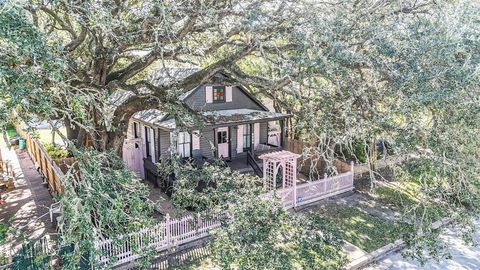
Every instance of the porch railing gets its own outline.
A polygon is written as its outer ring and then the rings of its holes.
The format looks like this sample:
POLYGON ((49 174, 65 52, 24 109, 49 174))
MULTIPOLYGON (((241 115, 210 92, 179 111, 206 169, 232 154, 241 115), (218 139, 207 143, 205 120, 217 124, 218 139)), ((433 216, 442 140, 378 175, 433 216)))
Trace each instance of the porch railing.
POLYGON ((253 169, 256 175, 262 178, 263 176, 263 171, 260 167, 255 160, 255 159, 251 151, 248 151, 247 154, 247 162, 253 169))

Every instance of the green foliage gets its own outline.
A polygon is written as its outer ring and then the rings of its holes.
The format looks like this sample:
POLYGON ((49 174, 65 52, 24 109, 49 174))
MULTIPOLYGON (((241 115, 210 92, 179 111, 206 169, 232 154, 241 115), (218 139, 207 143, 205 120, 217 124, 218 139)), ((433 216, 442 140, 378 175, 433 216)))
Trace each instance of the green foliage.
POLYGON ((115 153, 107 152, 100 152, 90 149, 83 151, 74 151, 76 160, 64 182, 65 191, 60 200, 64 213, 61 226, 63 233, 61 237, 62 245, 75 244, 74 252, 64 255, 65 269, 77 269, 80 261, 85 259, 93 263, 94 256, 99 254, 94 250, 94 240, 100 237, 111 238, 119 245, 123 244, 118 240, 118 235, 123 234, 137 230, 152 223, 151 214, 153 210, 153 205, 148 199, 149 190, 130 170, 126 169, 123 162, 115 153))
MULTIPOLYGON (((342 1, 333 5, 329 3, 318 3, 317 7, 306 7, 298 25, 289 38, 302 46, 289 55, 292 65, 276 72, 277 76, 299 72, 301 79, 295 81, 290 94, 271 93, 279 104, 284 104, 288 111, 294 112, 293 132, 315 143, 309 153, 328 160, 335 158, 334 150, 337 145, 347 145, 350 153, 358 152, 361 148, 354 141, 384 140, 390 143, 394 153, 406 157, 412 157, 415 161, 404 169, 405 181, 415 180, 419 184, 418 199, 408 209, 416 212, 415 229, 423 228, 425 232, 432 221, 440 216, 477 215, 480 211, 480 151, 480 79, 478 70, 480 65, 480 6, 478 1, 422 1, 391 1, 372 10, 370 1, 342 1), (428 218, 421 218, 425 212, 428 218)), ((416 229, 411 240, 433 242, 426 234, 418 235, 416 229)), ((382 177, 375 175, 376 181, 382 177)))
POLYGON ((245 175, 229 169, 221 165, 223 161, 219 161, 213 164, 206 164, 200 168, 187 164, 181 163, 177 161, 171 161, 170 165, 173 169, 176 179, 176 186, 175 191, 172 197, 172 203, 177 207, 195 209, 199 211, 217 209, 224 207, 230 203, 235 203, 235 198, 244 196, 258 195, 263 192, 262 188, 258 184, 258 178, 245 175))
POLYGON ((44 144, 44 147, 48 155, 49 156, 53 159, 60 159, 68 157, 68 151, 65 149, 57 145, 53 144, 44 144))
POLYGON ((346 262, 340 251, 340 241, 338 237, 338 232, 333 226, 307 218, 288 214, 277 199, 266 195, 258 178, 233 172, 228 168, 207 164, 201 168, 180 165, 175 170, 178 184, 172 198, 174 205, 178 207, 190 207, 208 213, 222 213, 224 217, 221 228, 215 233, 215 238, 210 247, 212 254, 212 260, 223 269, 289 269, 296 268, 313 269, 339 269, 346 262))
POLYGON ((335 207, 331 206, 325 213, 316 218, 318 219, 326 219, 334 222, 341 234, 341 238, 368 252, 371 252, 385 245, 393 242, 413 232, 413 226, 400 222, 388 221, 378 217, 376 217, 357 207, 335 207))
POLYGON ((363 143, 355 143, 353 146, 353 152, 354 156, 358 159, 359 163, 363 163, 362 164, 367 162, 367 157, 365 153, 365 144, 363 143))
POLYGON ((8 137, 11 138, 15 138, 19 136, 19 135, 16 131, 13 125, 9 124, 6 127, 6 132, 8 137))
POLYGON ((0 23, 2 26, 0 30, 0 105, 0 126, 3 126, 8 120, 8 114, 13 107, 18 110, 23 118, 28 119, 30 114, 34 114, 44 117, 51 115, 54 107, 53 103, 56 99, 56 91, 57 87, 61 87, 62 70, 63 64, 56 55, 55 51, 47 43, 43 35, 29 20, 24 10, 13 4, 8 1, 0 4, 0 23))
POLYGON ((8 229, 8 225, 5 223, 0 223, 0 245, 2 245, 6 240, 8 229))
POLYGON ((249 198, 239 198, 239 202, 227 209, 230 217, 225 227, 217 232, 211 246, 214 261, 223 269, 340 269, 346 262, 345 258, 341 252, 341 241, 338 230, 333 226, 313 219, 287 214, 277 202, 265 198, 253 197, 249 198))

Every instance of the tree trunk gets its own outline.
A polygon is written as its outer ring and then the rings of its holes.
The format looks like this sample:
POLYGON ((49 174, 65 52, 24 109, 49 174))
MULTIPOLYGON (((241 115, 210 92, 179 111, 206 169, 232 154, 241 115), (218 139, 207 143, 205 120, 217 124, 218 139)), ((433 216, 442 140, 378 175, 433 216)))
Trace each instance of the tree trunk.
POLYGON ((68 140, 75 140, 78 138, 80 127, 79 128, 76 124, 69 122, 71 121, 67 118, 65 118, 64 122, 66 130, 66 136, 68 140))
POLYGON ((374 171, 377 169, 377 153, 376 144, 376 140, 371 140, 369 147, 369 151, 368 151, 370 163, 370 168, 373 172, 374 171))
POLYGON ((122 157, 123 151, 123 145, 127 130, 128 124, 128 120, 124 120, 112 123, 114 130, 107 130, 107 127, 103 124, 96 127, 94 132, 88 134, 92 140, 92 145, 96 150, 101 151, 113 151, 122 157))

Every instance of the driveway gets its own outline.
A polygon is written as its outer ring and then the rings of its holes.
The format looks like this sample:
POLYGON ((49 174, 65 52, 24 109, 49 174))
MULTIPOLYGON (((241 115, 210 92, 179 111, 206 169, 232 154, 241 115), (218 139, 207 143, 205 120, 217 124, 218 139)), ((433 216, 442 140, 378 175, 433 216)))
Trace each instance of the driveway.
POLYGON ((422 267, 418 262, 405 259, 398 253, 393 253, 382 259, 378 262, 363 269, 366 270, 392 270, 427 269, 434 269, 442 270, 446 269, 450 270, 465 269, 480 269, 480 217, 475 222, 477 229, 476 233, 474 237, 474 241, 477 245, 473 246, 465 244, 457 230, 453 229, 447 229, 442 237, 443 240, 446 241, 447 245, 452 256, 452 260, 442 260, 438 262, 431 261, 422 267))

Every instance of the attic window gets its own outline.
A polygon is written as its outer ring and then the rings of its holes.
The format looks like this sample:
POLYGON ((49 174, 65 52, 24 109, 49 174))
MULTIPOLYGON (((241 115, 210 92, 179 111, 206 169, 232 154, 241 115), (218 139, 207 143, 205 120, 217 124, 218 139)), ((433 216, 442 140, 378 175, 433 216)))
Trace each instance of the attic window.
POLYGON ((225 86, 213 86, 213 101, 216 102, 225 102, 225 86))

